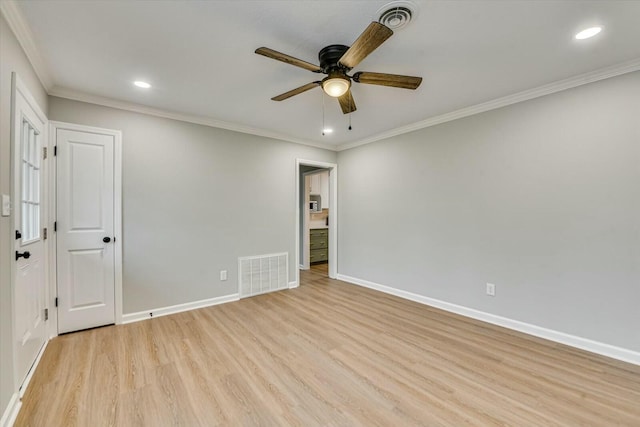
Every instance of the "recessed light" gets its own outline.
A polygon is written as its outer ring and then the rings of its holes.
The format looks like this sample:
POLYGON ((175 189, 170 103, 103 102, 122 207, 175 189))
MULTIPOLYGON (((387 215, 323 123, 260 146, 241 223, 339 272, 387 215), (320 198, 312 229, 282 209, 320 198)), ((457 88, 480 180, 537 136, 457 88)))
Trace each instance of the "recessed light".
POLYGON ((324 130, 323 128, 323 133, 332 133, 333 131, 333 129, 331 128, 325 128, 324 130))
POLYGON ((581 31, 575 35, 575 39, 581 40, 590 38, 596 35, 601 32, 602 28, 597 26, 596 27, 592 27, 585 29, 581 31))
POLYGON ((134 84, 135 86, 146 89, 151 88, 151 86, 149 83, 142 81, 135 81, 134 84))

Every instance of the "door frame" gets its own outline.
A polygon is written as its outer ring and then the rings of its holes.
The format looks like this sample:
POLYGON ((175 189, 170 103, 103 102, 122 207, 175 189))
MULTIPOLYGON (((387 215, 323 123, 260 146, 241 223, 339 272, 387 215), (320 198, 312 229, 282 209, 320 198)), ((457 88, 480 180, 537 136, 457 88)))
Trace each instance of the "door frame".
MULTIPOLYGON (((118 130, 108 129, 50 120, 49 129, 50 146, 55 148, 58 129, 109 135, 114 136, 114 235, 115 239, 114 246, 114 260, 115 324, 121 324, 123 312, 122 273, 122 243, 123 239, 122 234, 122 132, 118 130)), ((52 328, 51 337, 58 336, 58 311, 54 304, 57 297, 57 233, 51 233, 50 245, 51 251, 49 277, 51 301, 51 307, 56 308, 51 310, 49 319, 55 322, 55 328, 52 328)), ((57 221, 57 158, 54 157, 55 161, 51 162, 50 173, 51 193, 51 199, 50 209, 53 214, 52 227, 53 231, 53 221, 57 221)))
MULTIPOLYGON (((21 155, 16 150, 16 114, 16 102, 18 93, 43 123, 42 147, 47 149, 47 160, 51 158, 49 152, 48 118, 39 105, 24 82, 20 78, 16 72, 12 72, 11 89, 10 136, 10 198, 12 206, 10 220, 10 233, 11 249, 10 254, 14 253, 14 238, 13 234, 16 229, 16 211, 14 207, 19 201, 19 194, 16 194, 16 181, 20 175, 20 171, 16 171, 16 156, 21 155)), ((15 390, 19 390, 19 397, 22 397, 30 381, 48 342, 48 337, 52 329, 51 308, 49 301, 50 280, 47 274, 48 263, 50 259, 50 243, 43 241, 43 249, 45 309, 49 309, 49 321, 45 321, 45 341, 24 381, 20 377, 16 360, 18 356, 18 347, 14 345, 17 340, 15 327, 16 319, 15 289, 17 281, 17 265, 12 258, 10 270, 10 292, 12 316, 11 334, 13 351, 12 357, 14 384, 15 390)), ((41 199, 41 220, 40 227, 49 229, 48 225, 50 217, 49 204, 52 195, 48 192, 50 181, 50 163, 43 160, 41 164, 43 184, 40 191, 41 199)))
POLYGON ((329 277, 333 279, 337 279, 338 244, 337 246, 338 210, 337 184, 338 180, 338 164, 332 163, 296 158, 295 177, 296 199, 295 242, 295 253, 296 277, 295 286, 300 286, 300 269, 299 265, 300 255, 300 242, 301 238, 300 234, 300 219, 302 203, 300 196, 300 166, 312 166, 329 170, 329 201, 331 211, 329 217, 329 277))

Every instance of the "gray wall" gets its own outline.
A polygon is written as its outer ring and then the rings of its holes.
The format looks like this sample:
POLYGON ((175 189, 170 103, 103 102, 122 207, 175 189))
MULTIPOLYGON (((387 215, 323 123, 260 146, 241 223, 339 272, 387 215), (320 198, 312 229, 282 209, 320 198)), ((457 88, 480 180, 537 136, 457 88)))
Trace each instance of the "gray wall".
MULTIPOLYGON (((0 194, 10 194, 11 188, 10 177, 11 141, 10 137, 11 127, 11 73, 16 71, 21 79, 29 89, 42 110, 47 114, 47 96, 35 73, 3 16, 0 13, 0 194)), ((12 316, 12 295, 10 285, 10 271, 13 260, 11 256, 13 252, 12 225, 12 217, 0 217, 0 417, 7 406, 14 391, 13 364, 12 316)))
POLYGON ((639 352, 640 346, 640 72, 635 72, 338 153, 340 171, 339 192, 339 273, 639 352), (485 296, 485 282, 497 284, 496 297, 485 296))
POLYGON ((335 152, 249 135, 54 97, 49 98, 51 120, 122 130, 123 136, 123 300, 124 314, 237 293, 237 257, 280 252, 289 252, 289 281, 295 280, 295 218, 296 158, 336 162, 335 152), (219 282, 219 270, 228 269, 228 282, 219 282))

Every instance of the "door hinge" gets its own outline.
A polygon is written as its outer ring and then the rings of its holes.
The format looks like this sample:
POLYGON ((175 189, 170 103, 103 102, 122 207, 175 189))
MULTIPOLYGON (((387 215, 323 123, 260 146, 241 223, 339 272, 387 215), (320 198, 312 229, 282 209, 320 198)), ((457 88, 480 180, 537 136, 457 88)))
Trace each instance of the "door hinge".
POLYGON ((43 147, 43 159, 47 159, 47 147, 43 147))
POLYGON ((48 233, 48 229, 45 227, 43 230, 43 240, 46 240, 47 238, 48 233))
POLYGON ((49 310, 50 309, 46 308, 44 310, 44 320, 47 321, 48 321, 49 317, 49 310))
POLYGON ((54 232, 57 232, 57 221, 55 221, 54 224, 54 232))
POLYGON ((55 297, 55 307, 58 307, 58 297, 55 297))
POLYGON ((57 145, 55 145, 54 148, 54 156, 57 156, 57 145))
POLYGON ((15 230, 15 239, 17 240, 21 238, 22 236, 21 232, 19 230, 15 230))

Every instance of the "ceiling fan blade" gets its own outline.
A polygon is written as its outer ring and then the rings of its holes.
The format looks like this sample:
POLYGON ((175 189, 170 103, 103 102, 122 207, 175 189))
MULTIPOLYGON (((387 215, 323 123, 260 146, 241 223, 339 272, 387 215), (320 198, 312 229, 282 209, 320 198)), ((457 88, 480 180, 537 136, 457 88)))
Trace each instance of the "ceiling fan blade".
POLYGON ((359 83, 379 85, 386 86, 409 89, 416 89, 422 83, 422 78, 410 76, 368 72, 358 72, 353 75, 352 79, 359 83))
POLYGON ((279 95, 272 98, 271 99, 275 101, 281 101, 309 90, 314 88, 320 85, 321 83, 320 81, 316 81, 302 86, 284 93, 279 95))
POLYGON ((374 21, 366 29, 343 55, 338 62, 347 68, 353 68, 358 65, 361 61, 371 53, 393 34, 393 31, 384 25, 374 21))
POLYGON ((292 65, 306 69, 313 72, 322 72, 322 69, 316 65, 296 58, 271 49, 265 47, 261 47, 257 49, 256 48, 255 53, 265 56, 269 58, 284 62, 292 65))
POLYGON ((339 103, 342 110, 343 114, 347 114, 357 110, 350 88, 345 94, 338 98, 339 103))

